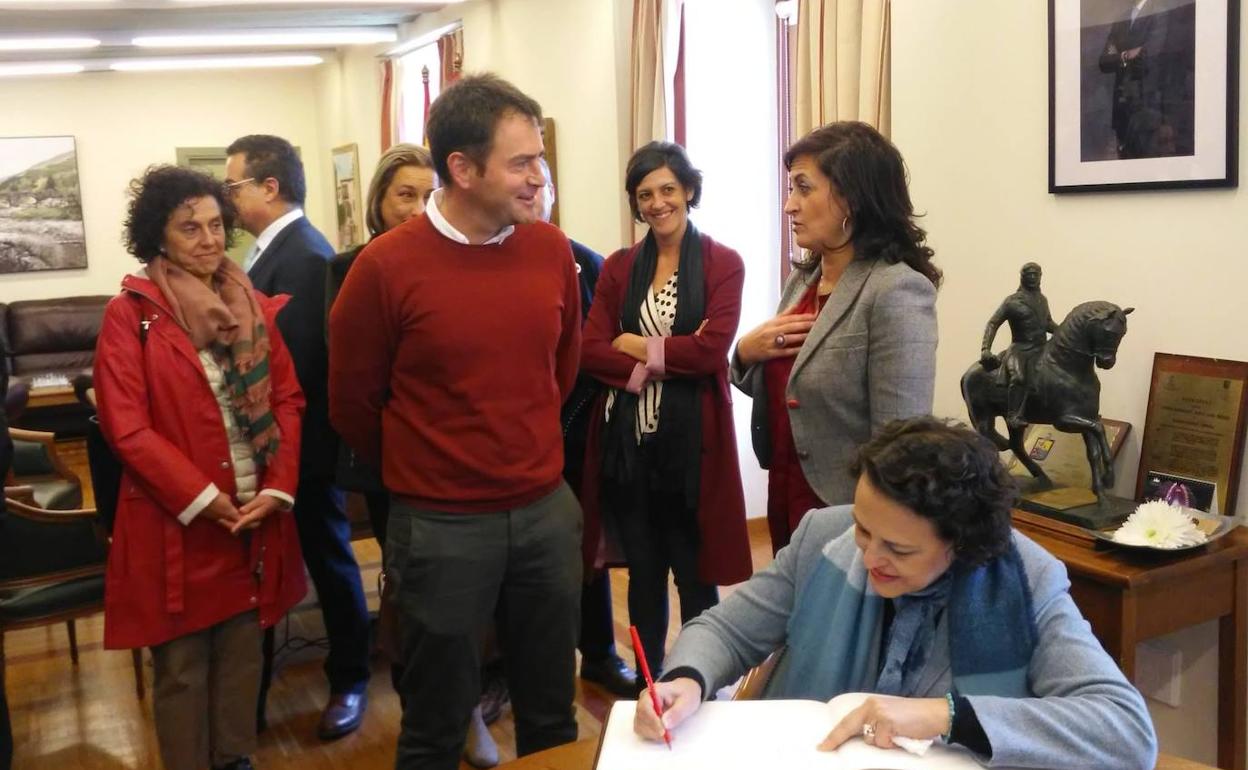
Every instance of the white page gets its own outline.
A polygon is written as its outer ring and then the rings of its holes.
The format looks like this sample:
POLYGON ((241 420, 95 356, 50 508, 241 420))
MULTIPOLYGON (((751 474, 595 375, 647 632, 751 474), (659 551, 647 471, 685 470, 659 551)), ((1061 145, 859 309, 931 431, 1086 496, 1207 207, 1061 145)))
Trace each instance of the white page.
POLYGON ((596 770, 691 770, 708 766, 719 770, 757 770, 764 767, 782 767, 791 770, 980 770, 981 766, 964 750, 934 744, 922 758, 897 749, 878 749, 855 737, 833 752, 818 752, 816 747, 844 714, 861 704, 865 694, 843 694, 828 704, 805 700, 719 701, 704 703, 695 715, 672 731, 672 750, 663 743, 642 740, 632 729, 636 701, 616 701, 609 716, 596 770))

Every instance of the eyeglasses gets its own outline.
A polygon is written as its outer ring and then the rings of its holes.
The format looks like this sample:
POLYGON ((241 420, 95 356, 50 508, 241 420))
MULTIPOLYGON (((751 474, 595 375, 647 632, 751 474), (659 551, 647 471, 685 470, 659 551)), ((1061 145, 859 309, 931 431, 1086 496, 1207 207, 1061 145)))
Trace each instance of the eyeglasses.
POLYGON ((256 181, 254 177, 249 177, 236 181, 227 181, 224 185, 226 192, 231 196, 235 195, 242 185, 256 181))

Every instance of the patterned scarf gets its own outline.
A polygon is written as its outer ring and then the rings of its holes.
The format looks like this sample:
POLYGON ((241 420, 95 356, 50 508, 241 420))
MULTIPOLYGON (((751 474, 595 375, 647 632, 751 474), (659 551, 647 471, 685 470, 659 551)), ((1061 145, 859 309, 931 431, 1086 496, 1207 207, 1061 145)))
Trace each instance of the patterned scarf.
POLYGON ((212 288, 162 255, 148 264, 147 274, 166 299, 176 321, 188 334, 196 350, 210 348, 222 366, 235 419, 248 438, 259 466, 265 466, 276 453, 280 443, 280 432, 270 407, 269 351, 270 344, 262 313, 256 301, 252 284, 244 271, 230 259, 224 259, 212 279, 212 288))
MULTIPOLYGON (((682 493, 687 509, 697 511, 701 485, 700 465, 702 432, 699 399, 700 378, 677 377, 664 381, 657 436, 656 467, 664 489, 682 493)), ((603 476, 619 483, 646 482, 637 478, 639 452, 636 430, 637 396, 619 388, 606 423, 603 441, 603 476)), ((675 318, 672 327, 672 336, 693 334, 705 319, 706 296, 702 241, 699 230, 689 221, 680 246, 675 318)), ((652 288, 658 257, 658 246, 653 232, 648 232, 637 251, 619 318, 621 332, 641 334, 640 318, 641 308, 652 288)))
POLYGON ((800 588, 788 626, 787 649, 767 688, 765 697, 827 700, 841 693, 862 691, 917 697, 919 680, 940 639, 936 632, 941 612, 947 614, 949 658, 955 692, 966 695, 988 694, 1015 697, 1028 697, 1027 671, 1037 640, 1031 597, 1020 555, 1012 540, 1008 552, 985 564, 972 567, 956 561, 946 574, 926 588, 895 601, 896 612, 881 654, 881 633, 884 599, 868 589, 867 573, 850 527, 852 506, 839 506, 846 520, 847 532, 826 544, 820 561, 800 588))

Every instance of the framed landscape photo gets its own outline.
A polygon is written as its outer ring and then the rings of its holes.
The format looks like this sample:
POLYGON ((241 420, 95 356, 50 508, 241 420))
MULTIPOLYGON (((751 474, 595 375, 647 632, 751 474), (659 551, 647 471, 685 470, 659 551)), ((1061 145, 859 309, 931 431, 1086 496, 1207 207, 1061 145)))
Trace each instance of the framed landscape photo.
POLYGON ((0 274, 83 268, 88 266, 75 140, 72 136, 0 138, 0 274))
POLYGON ((362 200, 357 145, 354 143, 333 148, 332 153, 339 250, 344 250, 365 243, 362 200))
POLYGON ((1237 186, 1237 157, 1239 0, 1049 0, 1049 191, 1055 193, 1142 189, 1233 187, 1237 186))

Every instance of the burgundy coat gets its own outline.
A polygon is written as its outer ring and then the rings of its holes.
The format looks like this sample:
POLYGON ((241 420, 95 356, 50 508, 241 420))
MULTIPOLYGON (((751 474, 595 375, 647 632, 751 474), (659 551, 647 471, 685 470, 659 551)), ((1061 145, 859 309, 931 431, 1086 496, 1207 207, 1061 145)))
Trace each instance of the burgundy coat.
MULTIPOLYGON (((152 646, 203 629, 248 610, 258 609, 262 627, 272 625, 307 592, 293 513, 277 511, 248 533, 236 536, 201 514, 184 526, 176 517, 211 483, 232 497, 236 485, 222 415, 190 337, 176 322, 157 286, 146 278, 126 276, 122 293, 107 304, 97 345, 94 378, 102 433, 124 467, 106 575, 104 643, 109 648, 152 646), (140 322, 151 321, 145 342, 140 339, 140 322)), ((258 488, 272 488, 293 496, 297 487, 301 420, 304 404, 291 359, 274 320, 284 301, 257 293, 270 337, 271 408, 281 433, 278 454, 261 473, 258 488)))
MULTIPOLYGON (((700 334, 663 338, 666 377, 696 377, 702 413, 702 447, 699 504, 697 514, 700 537, 698 571, 701 581, 724 586, 745 580, 753 573, 727 370, 727 358, 739 321, 745 265, 737 252, 702 235, 707 322, 700 334)), ((612 348, 611 343, 622 332, 619 321, 633 264, 641 243, 617 251, 606 260, 598 282, 583 337, 582 370, 611 387, 624 389, 638 361, 612 348)), ((602 447, 606 392, 594 404, 589 430, 581 498, 585 518, 583 546, 586 569, 602 568, 607 551, 601 517, 602 447)))

